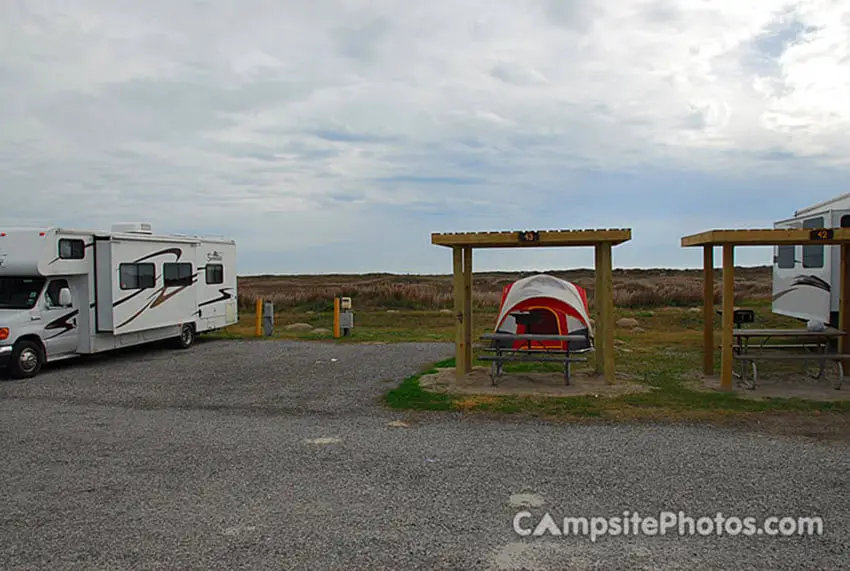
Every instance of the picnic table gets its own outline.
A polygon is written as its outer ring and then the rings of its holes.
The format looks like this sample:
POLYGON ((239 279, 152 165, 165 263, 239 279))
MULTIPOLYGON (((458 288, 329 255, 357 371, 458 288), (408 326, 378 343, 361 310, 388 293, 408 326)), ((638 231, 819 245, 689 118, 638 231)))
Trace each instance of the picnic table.
POLYGON ((479 355, 479 360, 492 362, 490 377, 492 384, 496 385, 496 378, 501 377, 503 370, 503 366, 506 361, 532 362, 555 362, 564 363, 565 384, 570 385, 570 364, 575 361, 586 361, 587 357, 577 357, 573 355, 584 351, 569 351, 569 341, 586 342, 587 338, 583 335, 523 334, 500 333, 493 333, 483 334, 479 339, 493 342, 492 346, 482 349, 487 354, 479 355), (535 347, 534 343, 545 341, 567 341, 566 350, 556 349, 539 344, 535 347), (515 348, 514 344, 518 341, 527 341, 526 347, 515 348))
POLYGON ((837 363, 839 374, 834 386, 836 390, 840 389, 844 377, 843 361, 850 359, 850 355, 844 354, 833 350, 834 341, 847 334, 843 331, 828 327, 821 331, 811 331, 807 329, 733 329, 733 358, 741 363, 741 371, 734 374, 750 389, 755 389, 758 378, 758 368, 755 361, 802 361, 805 367, 806 362, 815 361, 819 366, 817 374, 811 376, 817 380, 823 377, 826 363, 831 360, 837 363), (747 366, 748 362, 752 370, 752 383, 747 382, 747 366), (752 342, 757 339, 762 339, 757 343, 752 342))

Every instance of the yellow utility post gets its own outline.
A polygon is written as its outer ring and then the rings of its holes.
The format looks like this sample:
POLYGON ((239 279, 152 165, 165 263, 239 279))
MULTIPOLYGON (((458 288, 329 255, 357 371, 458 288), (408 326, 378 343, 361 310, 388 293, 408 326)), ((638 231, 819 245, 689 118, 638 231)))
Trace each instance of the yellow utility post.
POLYGON ((255 334, 257 337, 261 337, 263 333, 262 327, 263 305, 263 299, 259 297, 256 301, 255 318, 256 318, 255 325, 255 334))
POLYGON ((340 298, 335 296, 334 301, 334 310, 333 317, 334 321, 333 330, 334 338, 338 338, 341 336, 340 329, 340 298))

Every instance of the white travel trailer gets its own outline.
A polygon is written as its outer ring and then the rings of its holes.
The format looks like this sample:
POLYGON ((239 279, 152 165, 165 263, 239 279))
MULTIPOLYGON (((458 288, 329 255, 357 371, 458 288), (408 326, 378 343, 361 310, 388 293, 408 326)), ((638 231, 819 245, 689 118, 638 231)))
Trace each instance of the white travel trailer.
POLYGON ((223 328, 238 321, 235 241, 180 235, 154 235, 149 224, 117 224, 108 232, 89 231, 58 228, 0 228, 0 366, 5 366, 15 378, 35 377, 45 362, 172 338, 182 349, 191 346, 197 334, 223 328))
MULTIPOLYGON (((786 245, 774 247, 773 277, 773 312, 803 320, 819 320, 837 327, 839 304, 838 280, 840 275, 840 247, 832 245, 811 245, 801 246, 786 245)), ((793 218, 776 222, 773 227, 780 229, 801 228, 837 228, 850 227, 850 192, 830 200, 796 211, 793 218)))

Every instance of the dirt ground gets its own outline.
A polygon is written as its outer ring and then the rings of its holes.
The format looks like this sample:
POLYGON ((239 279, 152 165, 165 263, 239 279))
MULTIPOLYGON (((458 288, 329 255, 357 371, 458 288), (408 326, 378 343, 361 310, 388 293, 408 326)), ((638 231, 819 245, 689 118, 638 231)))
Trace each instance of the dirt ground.
POLYGON ((496 386, 492 385, 488 367, 476 367, 461 380, 456 379, 455 368, 441 369, 436 373, 423 376, 420 380, 420 386, 427 390, 465 394, 513 395, 532 396, 562 396, 599 395, 614 396, 639 392, 646 392, 650 390, 647 386, 633 382, 629 376, 618 373, 617 384, 611 385, 607 384, 602 376, 591 372, 578 370, 572 373, 570 385, 565 385, 563 373, 558 372, 512 373, 506 372, 496 380, 496 386))
MULTIPOLYGON (((840 389, 836 390, 833 386, 837 380, 834 374, 828 371, 823 378, 815 379, 809 377, 801 371, 766 371, 760 372, 755 390, 743 386, 737 378, 733 378, 733 391, 742 398, 757 400, 768 398, 797 398, 818 401, 845 401, 850 400, 850 379, 846 379, 840 389)), ((720 389, 720 374, 709 376, 695 373, 688 384, 695 390, 715 391, 720 389)), ((747 380, 751 380, 750 374, 747 380)))

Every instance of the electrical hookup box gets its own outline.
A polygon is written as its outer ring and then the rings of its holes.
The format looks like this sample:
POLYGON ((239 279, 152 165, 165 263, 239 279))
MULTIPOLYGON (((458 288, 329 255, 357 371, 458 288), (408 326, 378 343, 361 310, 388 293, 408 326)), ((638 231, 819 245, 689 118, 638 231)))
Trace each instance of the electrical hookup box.
POLYGON ((337 307, 339 307, 337 319, 338 319, 338 335, 349 336, 354 326, 354 315, 352 311, 352 303, 350 297, 340 297, 338 300, 337 307))

